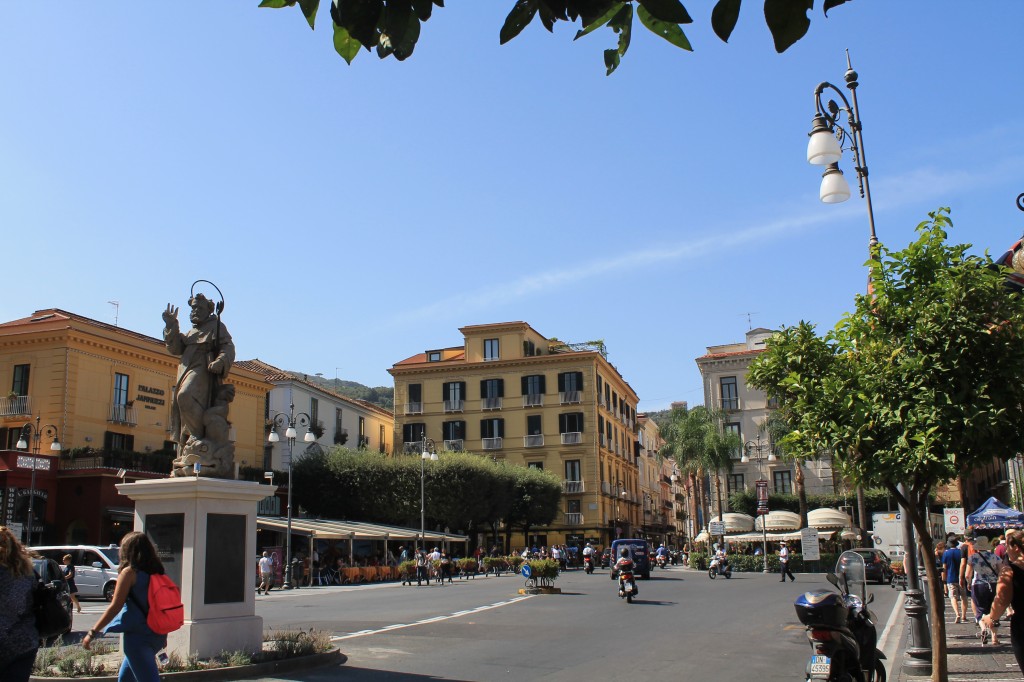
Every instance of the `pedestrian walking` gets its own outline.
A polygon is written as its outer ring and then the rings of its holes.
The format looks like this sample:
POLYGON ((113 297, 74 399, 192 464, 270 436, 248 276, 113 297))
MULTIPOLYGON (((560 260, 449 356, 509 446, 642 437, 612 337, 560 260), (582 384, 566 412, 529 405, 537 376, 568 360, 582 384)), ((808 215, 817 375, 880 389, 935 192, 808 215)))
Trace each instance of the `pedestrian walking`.
MULTIPOLYGON (((996 586, 998 581, 1000 560, 990 549, 989 539, 984 536, 979 536, 974 543, 974 553, 970 556, 966 570, 966 578, 971 587, 971 594, 974 607, 975 620, 979 625, 983 616, 989 613, 994 599, 996 586)), ((987 641, 990 634, 993 645, 999 645, 997 630, 981 627, 980 634, 984 645, 987 641)))
POLYGON ((427 558, 423 549, 418 549, 416 555, 417 585, 421 586, 424 580, 425 580, 429 586, 429 577, 427 571, 427 558))
POLYGON ((147 623, 147 615, 149 603, 148 590, 151 574, 164 574, 164 568, 150 539, 143 532, 133 531, 124 537, 120 544, 118 575, 112 601, 82 641, 83 649, 90 649, 92 642, 104 632, 115 632, 123 634, 122 646, 123 658, 118 675, 118 682, 160 682, 160 674, 156 664, 156 653, 167 646, 167 636, 153 632, 147 623))
POLYGON ((261 581, 257 589, 257 594, 264 593, 268 594, 273 585, 274 579, 274 571, 272 559, 267 551, 263 551, 258 563, 258 567, 261 581))
POLYGON ((791 582, 795 582, 795 577, 791 572, 788 565, 790 554, 786 542, 782 541, 780 544, 779 556, 780 564, 780 582, 785 582, 787 574, 791 581, 791 582))
POLYGON ((0 525, 0 679, 13 682, 26 682, 30 678, 40 641, 35 622, 33 593, 36 581, 32 563, 26 549, 9 528, 0 525))
POLYGON ((83 612, 77 597, 78 589, 75 580, 75 569, 72 555, 66 554, 62 559, 62 573, 69 589, 71 599, 78 613, 83 612))
POLYGON ((1010 635, 1013 652, 1020 670, 1024 670, 1024 535, 1019 531, 1010 530, 1006 532, 1007 561, 1000 566, 999 577, 995 595, 990 612, 982 617, 981 626, 990 630, 1006 611, 1008 606, 1012 606, 1013 614, 1010 619, 1010 635))
POLYGON ((962 553, 958 546, 958 540, 954 538, 949 540, 949 547, 943 552, 941 560, 944 572, 947 594, 951 603, 955 618, 954 623, 958 624, 966 622, 965 600, 959 574, 959 569, 962 559, 962 553))

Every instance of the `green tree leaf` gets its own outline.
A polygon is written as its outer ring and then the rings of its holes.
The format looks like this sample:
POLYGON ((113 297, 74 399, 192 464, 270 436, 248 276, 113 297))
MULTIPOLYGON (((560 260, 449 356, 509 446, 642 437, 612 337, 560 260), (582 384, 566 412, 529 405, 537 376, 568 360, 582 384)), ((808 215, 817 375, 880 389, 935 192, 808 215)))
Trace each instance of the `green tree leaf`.
POLYGON ((537 0, 517 0, 515 5, 508 15, 505 22, 500 31, 500 44, 505 44, 520 34, 523 29, 532 21, 537 11, 537 0))
POLYGON ((717 36, 724 42, 728 42, 728 40, 737 23, 741 4, 741 0, 719 0, 716 4, 712 12, 712 27, 717 36))
POLYGON ((807 16, 807 12, 813 9, 813 0, 765 0, 764 11, 766 22, 772 34, 777 53, 782 53, 805 35, 810 25, 810 20, 807 16))
POLYGON ((638 0, 639 5, 638 12, 640 8, 647 10, 655 19, 666 22, 677 24, 687 24, 692 23, 692 19, 685 8, 679 0, 638 0))
POLYGON ((316 16, 319 6, 320 0, 298 0, 299 6, 311 29, 314 29, 316 16))
POLYGON ((281 8, 289 6, 294 6, 298 0, 262 0, 258 6, 262 8, 281 8))
POLYGON ((582 29, 577 32, 574 38, 576 40, 583 36, 588 34, 605 25, 620 11, 621 5, 617 3, 612 3, 606 12, 594 19, 582 29))
POLYGON ((333 39, 335 49, 340 56, 350 65, 360 50, 360 42, 351 37, 346 29, 335 23, 333 25, 334 30, 333 39))
POLYGON ((655 18, 648 12, 644 6, 639 6, 637 12, 641 21, 650 31, 658 35, 672 44, 680 48, 688 51, 692 51, 692 47, 681 27, 677 24, 663 21, 655 18))

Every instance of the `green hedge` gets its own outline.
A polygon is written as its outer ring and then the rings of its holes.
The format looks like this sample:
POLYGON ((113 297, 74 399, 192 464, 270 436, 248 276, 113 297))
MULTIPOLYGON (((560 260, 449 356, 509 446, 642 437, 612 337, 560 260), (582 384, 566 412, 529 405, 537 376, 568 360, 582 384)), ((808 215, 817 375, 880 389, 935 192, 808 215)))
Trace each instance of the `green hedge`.
MULTIPOLYGON (((840 554, 832 553, 821 553, 821 559, 817 562, 811 562, 811 569, 804 565, 802 554, 791 553, 789 562, 790 570, 798 572, 814 572, 825 573, 833 570, 840 554)), ((762 572, 764 567, 764 556, 742 555, 729 554, 728 558, 734 572, 762 572)), ((689 566, 703 571, 708 569, 709 555, 705 553, 690 553, 689 558, 689 566)), ((779 569, 779 559, 777 554, 768 554, 768 567, 770 572, 778 573, 779 569)))

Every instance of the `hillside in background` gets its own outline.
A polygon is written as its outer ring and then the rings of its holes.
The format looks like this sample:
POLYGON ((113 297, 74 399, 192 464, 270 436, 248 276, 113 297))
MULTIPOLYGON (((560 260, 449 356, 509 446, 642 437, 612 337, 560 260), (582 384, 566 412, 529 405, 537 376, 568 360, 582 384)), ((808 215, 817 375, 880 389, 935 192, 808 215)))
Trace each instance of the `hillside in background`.
POLYGON ((322 386, 327 389, 344 396, 367 401, 393 411, 394 407, 394 387, 369 387, 357 382, 338 379, 329 379, 324 377, 296 371, 289 371, 293 374, 304 377, 309 382, 322 386))

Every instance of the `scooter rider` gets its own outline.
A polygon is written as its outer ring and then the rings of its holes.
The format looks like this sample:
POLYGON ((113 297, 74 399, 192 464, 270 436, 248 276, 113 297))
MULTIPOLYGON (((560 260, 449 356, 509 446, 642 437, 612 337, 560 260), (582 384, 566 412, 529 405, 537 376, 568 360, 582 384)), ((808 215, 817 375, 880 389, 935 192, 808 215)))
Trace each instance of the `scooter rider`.
POLYGON ((725 548, 716 544, 716 549, 714 558, 717 562, 718 574, 724 574, 728 565, 728 561, 725 548))
MULTIPOLYGON (((620 585, 622 580, 622 573, 632 573, 634 568, 634 563, 630 556, 629 550, 627 547, 623 547, 620 551, 620 557, 616 562, 614 566, 615 571, 619 577, 620 585)), ((635 595, 639 593, 634 580, 634 587, 633 594, 635 595)))
POLYGON ((668 558, 668 553, 666 549, 664 544, 662 543, 655 552, 656 556, 656 560, 659 566, 663 567, 666 565, 668 558))

